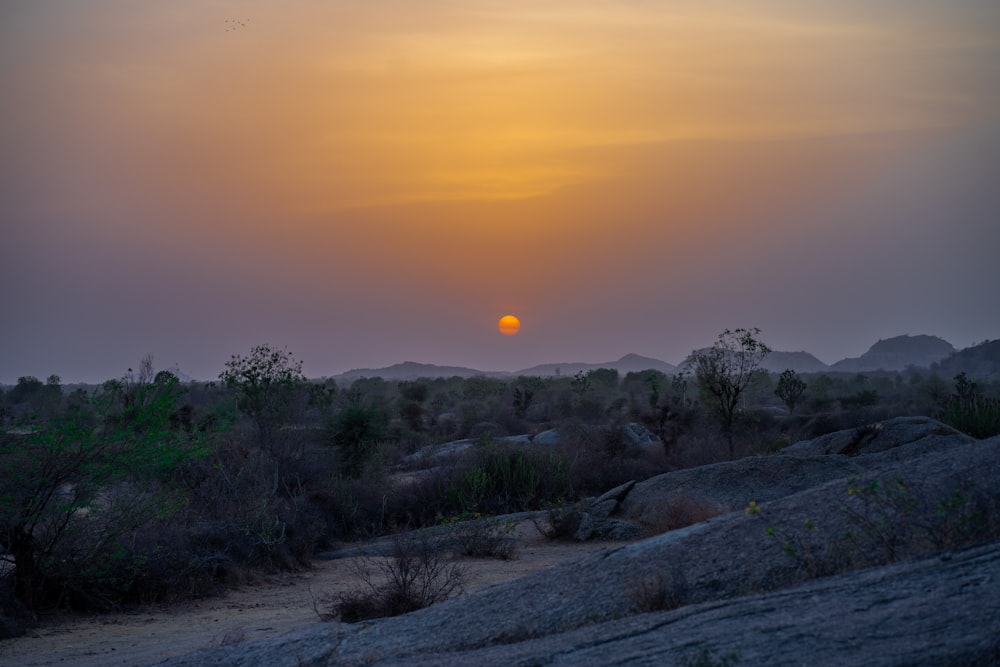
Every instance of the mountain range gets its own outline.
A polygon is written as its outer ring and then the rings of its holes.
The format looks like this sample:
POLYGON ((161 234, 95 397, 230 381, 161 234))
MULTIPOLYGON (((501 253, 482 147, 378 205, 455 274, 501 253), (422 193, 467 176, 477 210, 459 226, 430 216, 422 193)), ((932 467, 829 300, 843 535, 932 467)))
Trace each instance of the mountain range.
MULTIPOLYGON (((924 335, 901 335, 877 342, 861 357, 844 359, 829 365, 807 352, 772 351, 761 366, 766 370, 775 374, 790 369, 798 373, 835 372, 852 373, 882 371, 902 371, 911 368, 923 368, 948 373, 951 366, 967 371, 988 368, 1000 372, 1000 340, 986 342, 957 352, 952 344, 936 336, 924 335)), ((489 371, 457 366, 442 366, 409 361, 378 369, 356 369, 334 376, 335 380, 351 380, 363 377, 381 377, 388 380, 410 380, 422 377, 470 377, 479 375, 502 378, 525 376, 570 376, 600 368, 615 369, 621 374, 651 369, 670 374, 677 373, 681 365, 635 354, 627 354, 618 360, 597 363, 581 362, 547 363, 511 372, 489 371)))

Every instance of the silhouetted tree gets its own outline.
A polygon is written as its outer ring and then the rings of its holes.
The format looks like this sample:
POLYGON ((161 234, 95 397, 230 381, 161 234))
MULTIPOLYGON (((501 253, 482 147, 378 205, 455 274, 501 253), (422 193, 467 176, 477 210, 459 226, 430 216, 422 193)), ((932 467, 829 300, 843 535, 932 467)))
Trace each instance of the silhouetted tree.
POLYGON ((225 365, 226 369, 218 377, 229 387, 235 390, 237 395, 237 407, 248 416, 256 428, 259 442, 263 446, 270 446, 276 430, 286 423, 292 415, 306 388, 306 380, 301 370, 302 364, 288 350, 278 350, 265 343, 252 348, 249 356, 234 355, 225 365))
POLYGON ((775 395, 784 403, 791 415, 802 394, 807 389, 807 384, 791 369, 787 369, 780 374, 777 386, 774 391, 775 395))
POLYGON ((727 438, 730 456, 734 456, 733 426, 741 395, 753 380, 755 373, 771 350, 767 345, 757 339, 761 330, 739 328, 732 331, 725 330, 711 347, 692 352, 684 364, 692 367, 706 400, 713 404, 723 432, 727 438))

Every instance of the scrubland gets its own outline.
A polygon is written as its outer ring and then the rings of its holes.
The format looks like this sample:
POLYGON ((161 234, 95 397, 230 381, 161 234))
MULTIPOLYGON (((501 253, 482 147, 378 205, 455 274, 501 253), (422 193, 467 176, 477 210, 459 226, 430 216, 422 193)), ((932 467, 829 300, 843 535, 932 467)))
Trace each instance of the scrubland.
MULTIPOLYGON (((395 382, 363 377, 347 386, 304 378, 292 356, 263 346, 246 357, 234 356, 219 382, 181 384, 170 372, 154 372, 151 359, 101 387, 66 390, 57 379, 24 378, 0 396, 0 550, 4 633, 14 637, 60 613, 108 613, 205 600, 262 577, 308 573, 319 557, 352 545, 383 544, 386 550, 357 557, 354 569, 339 575, 353 585, 316 593, 316 616, 349 621, 405 612, 458 594, 462 588, 462 558, 517 558, 516 530, 528 522, 552 540, 572 539, 590 500, 624 483, 707 466, 774 455, 793 443, 845 430, 856 435, 859 452, 875 435, 864 430, 901 415, 930 415, 980 439, 998 434, 997 382, 963 375, 948 380, 927 372, 801 375, 804 387, 791 403, 780 390, 781 376, 753 372, 727 430, 695 374, 629 373, 600 369, 570 377, 432 378, 395 382), (434 547, 401 538, 405 534, 434 535, 434 547), (636 423, 656 438, 636 443, 636 423), (463 447, 439 448, 464 439, 463 447)), ((812 516, 764 526, 785 566, 807 579, 910 557, 911 550, 980 542, 997 527, 996 508, 963 487, 927 500, 908 485, 862 475, 844 496, 855 537, 824 534, 812 516), (890 521, 922 513, 907 535, 887 528, 890 521)), ((674 498, 637 524, 642 538, 702 522, 737 509, 717 499, 694 494, 674 498)), ((627 587, 637 608, 662 609, 688 604, 690 584, 671 583, 669 572, 631 579, 627 587)), ((754 518, 761 506, 748 503, 744 515, 754 518)))

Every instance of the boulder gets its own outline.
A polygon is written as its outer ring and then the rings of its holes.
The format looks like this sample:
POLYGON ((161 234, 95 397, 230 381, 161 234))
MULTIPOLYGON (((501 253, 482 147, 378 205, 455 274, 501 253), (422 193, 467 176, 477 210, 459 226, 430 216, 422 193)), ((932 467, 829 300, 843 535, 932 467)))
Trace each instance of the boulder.
MULTIPOLYGON (((743 471, 761 483, 772 474, 800 471, 800 479, 769 478, 784 492, 811 481, 815 485, 689 526, 593 554, 406 615, 354 625, 324 624, 284 637, 202 651, 163 663, 175 667, 201 665, 509 665, 679 664, 705 656, 736 656, 741 664, 809 665, 996 664, 1000 657, 1000 599, 995 590, 1000 577, 1000 546, 994 530, 979 548, 963 546, 930 554, 900 552, 901 563, 871 566, 860 554, 827 549, 854 524, 844 505, 862 500, 851 494, 853 471, 870 472, 842 456, 827 456, 845 475, 833 479, 834 467, 822 467, 816 458, 783 457, 765 475, 766 461, 716 470, 711 477, 717 485, 743 471), (821 565, 835 570, 815 571, 821 565)), ((973 500, 984 507, 1000 504, 1000 437, 918 454, 900 463, 883 460, 877 474, 918 493, 925 508, 941 507, 957 492, 976 494, 973 500)), ((632 501, 643 484, 636 484, 621 502, 632 501)))
POLYGON ((782 454, 794 456, 804 456, 839 454, 851 457, 875 454, 902 447, 907 447, 906 456, 912 456, 974 441, 974 439, 936 420, 927 417, 918 416, 914 417, 899 417, 853 429, 843 430, 791 445, 782 450, 782 454))
POLYGON ((532 443, 536 445, 545 446, 555 446, 561 443, 560 429, 550 429, 537 433, 532 439, 532 443))

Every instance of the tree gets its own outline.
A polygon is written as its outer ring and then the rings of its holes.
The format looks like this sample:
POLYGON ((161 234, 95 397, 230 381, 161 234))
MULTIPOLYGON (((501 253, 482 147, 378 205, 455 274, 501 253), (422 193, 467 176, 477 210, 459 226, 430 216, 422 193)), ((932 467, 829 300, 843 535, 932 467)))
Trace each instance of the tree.
POLYGON ((741 396, 753 380, 755 373, 771 350, 767 345, 757 339, 760 333, 758 328, 748 329, 739 328, 731 331, 727 329, 719 335, 717 341, 709 348, 692 352, 684 364, 692 368, 704 396, 713 404, 723 432, 727 438, 730 456, 734 456, 733 426, 741 396))
POLYGON ((379 443, 384 439, 388 423, 388 414, 378 406, 364 404, 359 395, 353 395, 349 404, 333 418, 330 427, 330 439, 334 445, 339 446, 341 464, 346 474, 352 477, 362 476, 371 460, 375 457, 379 443))
POLYGON ((290 419, 306 388, 306 379, 301 370, 302 364, 288 350, 278 350, 265 343, 252 348, 249 356, 233 355, 225 365, 226 369, 218 377, 237 394, 237 407, 248 416, 256 428, 259 444, 263 446, 271 446, 276 431, 290 419))
POLYGON ((160 376, 160 385, 141 387, 145 400, 128 402, 121 388, 131 381, 133 389, 139 389, 133 378, 108 384, 88 405, 56 416, 28 435, 0 436, 0 559, 13 567, 14 594, 30 609, 70 597, 91 606, 104 607, 113 605, 142 567, 142 558, 135 559, 124 538, 150 522, 164 518, 180 505, 168 481, 174 470, 204 450, 199 436, 174 429, 171 420, 179 394, 176 378, 169 374, 160 376))
POLYGON ((37 378, 33 376, 23 376, 19 378, 16 385, 6 394, 7 402, 15 409, 14 414, 19 414, 22 422, 37 422, 44 421, 55 415, 59 408, 62 400, 61 379, 56 375, 50 375, 44 384, 37 378))
POLYGON ((790 416, 794 411, 795 406, 808 385, 791 369, 787 369, 780 374, 777 386, 774 392, 777 397, 783 402, 788 409, 790 416))

